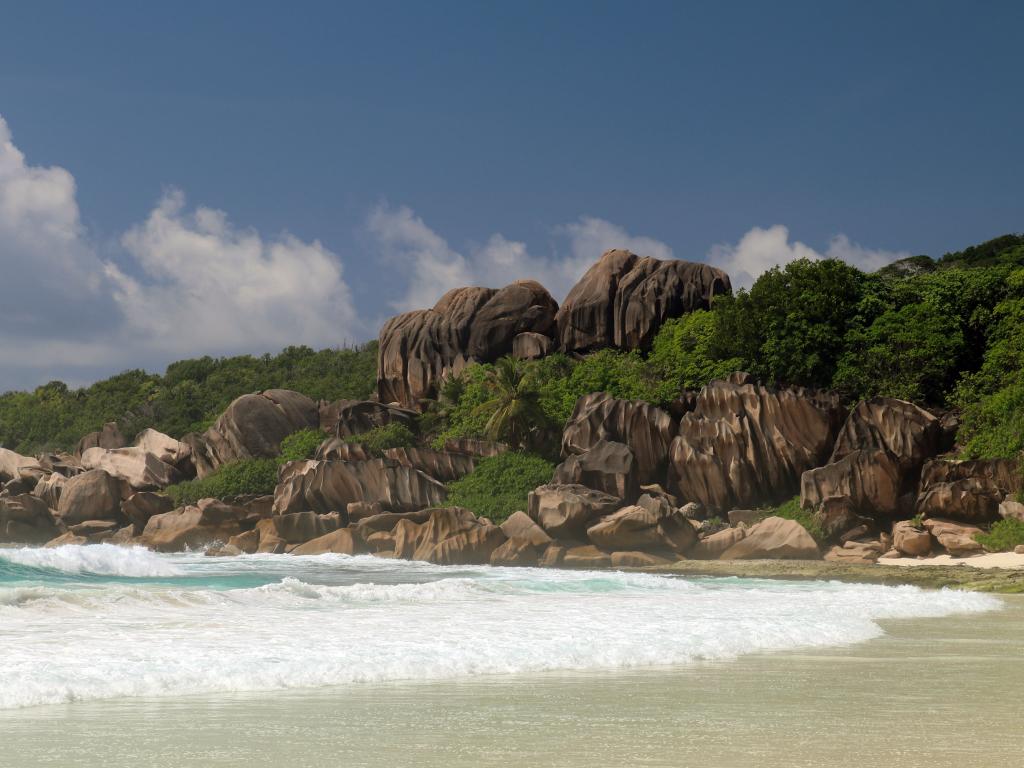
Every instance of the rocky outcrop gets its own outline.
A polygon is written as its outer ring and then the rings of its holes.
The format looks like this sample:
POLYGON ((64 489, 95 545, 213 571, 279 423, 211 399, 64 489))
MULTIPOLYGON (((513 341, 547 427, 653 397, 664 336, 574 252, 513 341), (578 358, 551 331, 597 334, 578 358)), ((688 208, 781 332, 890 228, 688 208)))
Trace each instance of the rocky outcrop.
POLYGON ((896 459, 901 477, 906 477, 916 484, 918 474, 925 461, 932 458, 942 450, 943 432, 940 420, 921 408, 909 402, 890 398, 880 397, 861 402, 852 410, 837 437, 829 463, 837 462, 855 451, 869 451, 884 450, 896 459))
POLYGON ((745 536, 721 554, 720 559, 820 559, 821 555, 816 543, 803 526, 795 521, 776 517, 769 517, 751 527, 745 536))
POLYGON ((1000 519, 999 506, 1003 499, 1003 494, 992 479, 983 477, 970 477, 950 482, 931 483, 917 498, 916 513, 925 518, 945 518, 962 522, 978 524, 987 524, 1000 519))
POLYGON ((899 509, 901 479, 898 462, 889 452, 883 449, 858 449, 847 454, 836 462, 804 472, 801 479, 801 506, 806 509, 818 509, 827 502, 833 501, 847 504, 853 513, 877 519, 887 519, 896 515, 899 509))
MULTIPOLYGON (((341 400, 331 405, 331 417, 334 423, 330 433, 340 438, 344 438, 362 434, 374 429, 393 423, 401 424, 411 430, 415 428, 416 412, 391 404, 369 401, 341 400)), ((324 427, 323 417, 321 423, 324 427)))
POLYGON ((57 509, 58 517, 67 525, 72 525, 89 520, 105 520, 124 521, 121 509, 123 486, 120 480, 101 469, 93 469, 67 480, 64 485, 57 509))
POLYGON ((602 519, 587 529, 587 536, 592 543, 603 550, 609 551, 618 550, 624 551, 639 550, 660 552, 669 551, 684 555, 697 541, 697 533, 690 520, 661 500, 644 495, 637 505, 625 507, 602 519))
POLYGON ((571 541, 585 541, 587 528, 599 518, 616 511, 621 505, 621 500, 617 497, 579 485, 549 484, 537 488, 528 495, 528 514, 548 535, 555 539, 571 541))
POLYGON ((346 528, 340 528, 299 545, 290 552, 294 555, 317 555, 329 553, 354 555, 364 550, 363 544, 355 535, 352 529, 346 528))
POLYGON ((744 526, 727 528, 700 539, 687 553, 687 557, 693 559, 710 560, 717 559, 746 536, 747 528, 744 526))
POLYGON ((37 482, 47 474, 37 459, 21 455, 9 449, 0 448, 0 485, 13 480, 25 479, 34 487, 37 482))
POLYGON ((87 450, 91 448, 116 449, 128 446, 128 441, 121 431, 116 422, 107 422, 100 431, 89 433, 82 437, 76 446, 75 455, 79 457, 87 450))
POLYGON ((473 458, 464 454, 443 452, 421 447, 403 447, 384 450, 385 458, 392 460, 403 466, 420 471, 444 484, 461 478, 473 471, 475 463, 473 458))
POLYGON ((307 511, 273 516, 258 520, 255 529, 259 535, 258 552, 282 553, 291 545, 303 544, 344 527, 347 523, 347 515, 341 513, 319 514, 307 511))
POLYGON ((557 314, 557 335, 561 350, 569 352, 579 352, 605 347, 628 349, 647 348, 664 321, 700 309, 708 309, 712 298, 729 292, 731 288, 728 276, 722 271, 705 264, 640 257, 626 250, 611 250, 603 254, 570 291, 557 314))
POLYGON ((151 517, 145 526, 140 542, 159 551, 180 551, 186 548, 198 548, 216 541, 226 543, 233 537, 242 533, 248 513, 244 508, 211 499, 203 499, 196 504, 151 517))
POLYGON ((489 458, 508 451, 510 447, 504 443, 470 438, 447 438, 444 443, 444 452, 449 453, 460 454, 478 458, 489 458))
POLYGON ((486 564, 490 561, 493 552, 506 540, 500 528, 485 519, 479 519, 469 510, 457 507, 431 509, 425 522, 418 524, 404 520, 394 530, 396 554, 444 565, 486 564))
POLYGON ((801 473, 821 465, 832 449, 836 430, 844 414, 837 395, 793 387, 776 391, 756 384, 747 374, 737 373, 724 380, 714 380, 700 391, 693 410, 681 417, 678 436, 671 443, 669 457, 668 490, 686 502, 698 502, 712 512, 723 513, 735 508, 765 506, 791 497, 799 490, 801 473))
POLYGON ((23 494, 18 496, 0 497, 0 543, 41 544, 53 539, 60 531, 56 520, 44 501, 33 495, 23 494))
POLYGON ((882 545, 877 541, 848 541, 840 545, 834 546, 825 553, 823 559, 827 561, 852 564, 874 564, 883 553, 882 545))
POLYGON ((194 476, 194 468, 190 446, 154 429, 148 428, 139 433, 136 437, 133 444, 135 448, 152 455, 159 461, 172 467, 184 477, 194 476))
POLYGON ((515 511, 500 527, 507 540, 491 553, 491 565, 518 566, 536 565, 544 551, 552 542, 551 537, 523 511, 515 511))
POLYGON ((156 493, 143 491, 134 493, 121 502, 121 509, 124 517, 136 527, 136 534, 141 534, 150 518, 158 514, 163 514, 172 510, 174 506, 173 501, 167 496, 156 493))
POLYGON ((974 538, 977 534, 982 532, 980 528, 948 520, 934 518, 923 521, 923 526, 949 554, 958 557, 963 557, 983 553, 983 547, 974 538))
POLYGON ((611 566, 611 556, 594 545, 581 545, 567 548, 561 556, 561 565, 566 568, 593 569, 607 568, 611 566))
POLYGON ((616 399, 603 391, 582 396, 577 402, 572 414, 563 431, 562 444, 562 456, 567 457, 586 453, 603 441, 619 442, 629 446, 635 457, 640 484, 659 482, 663 479, 670 445, 675 435, 677 423, 668 413, 646 402, 616 399))
POLYGON ((203 477, 226 463, 249 458, 270 458, 278 455, 281 440, 297 430, 319 427, 319 413, 317 404, 304 395, 288 390, 272 389, 256 394, 243 395, 232 402, 211 428, 201 435, 191 434, 182 440, 189 445, 199 477, 203 477))
POLYGON ((282 467, 275 493, 273 510, 275 514, 303 511, 313 511, 323 513, 347 509, 347 505, 353 502, 380 503, 383 508, 397 512, 418 510, 439 505, 446 499, 446 490, 443 484, 419 471, 385 458, 358 462, 334 461, 311 461, 293 462, 282 467))
POLYGON ((31 493, 42 500, 51 509, 58 509, 60 496, 67 479, 65 476, 55 472, 40 480, 31 493))
POLYGON ((922 470, 919 489, 923 493, 937 483, 951 483, 970 478, 980 478, 991 481, 995 488, 1005 495, 1016 493, 1024 489, 1024 477, 1020 471, 1017 460, 1011 459, 996 459, 960 461, 949 459, 936 459, 926 462, 922 470))
POLYGON ((570 455, 555 470, 552 482, 556 484, 579 484, 615 496, 628 504, 639 496, 640 481, 637 463, 632 450, 622 442, 597 441, 587 452, 570 455))
POLYGON ((522 333, 535 333, 545 336, 553 335, 557 304, 542 286, 532 281, 519 281, 499 290, 484 288, 460 288, 449 291, 431 309, 408 312, 392 318, 385 323, 379 335, 378 369, 378 399, 384 403, 395 402, 407 407, 417 407, 422 399, 432 397, 443 376, 458 372, 470 362, 490 362, 512 353, 514 339, 522 333))
POLYGON ((331 438, 324 441, 318 448, 315 455, 316 460, 345 461, 367 461, 375 458, 365 446, 360 443, 351 443, 342 438, 331 438))
POLYGON ((932 537, 928 530, 916 528, 910 520, 894 522, 892 530, 893 546, 901 554, 912 557, 926 556, 931 552, 933 541, 932 537))
POLYGON ((97 447, 85 450, 81 457, 83 467, 87 470, 102 470, 122 480, 135 490, 150 490, 161 489, 181 481, 183 476, 174 465, 164 462, 156 455, 140 447, 130 447, 115 449, 105 449, 97 447))
POLYGON ((512 348, 512 357, 521 360, 533 360, 542 358, 552 353, 555 349, 555 341, 548 336, 533 332, 525 332, 514 336, 512 348))

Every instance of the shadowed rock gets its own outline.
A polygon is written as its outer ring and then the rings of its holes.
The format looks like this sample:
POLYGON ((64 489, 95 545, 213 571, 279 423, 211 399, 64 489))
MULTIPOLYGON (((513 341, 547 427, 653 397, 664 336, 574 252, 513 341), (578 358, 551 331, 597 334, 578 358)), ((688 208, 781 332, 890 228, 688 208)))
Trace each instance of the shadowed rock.
POLYGON ((130 447, 115 449, 105 449, 97 447, 85 450, 81 458, 83 467, 87 470, 102 470, 122 480, 135 490, 150 490, 161 489, 181 481, 183 477, 176 467, 159 459, 156 455, 138 447, 130 447))
POLYGON ((601 440, 594 444, 592 448, 581 454, 571 455, 556 468, 551 482, 558 484, 579 484, 617 497, 627 503, 636 499, 639 494, 640 481, 637 466, 632 450, 622 443, 601 440))
POLYGON ((91 448, 116 449, 128 446, 128 440, 122 433, 116 422, 108 422, 98 431, 88 433, 80 439, 75 449, 75 455, 79 457, 87 450, 91 448))
POLYGON ((442 452, 420 447, 402 447, 384 450, 385 458, 390 459, 403 466, 418 470, 443 483, 447 483, 461 478, 473 471, 475 463, 472 457, 462 454, 442 452))
POLYGON ((0 497, 0 543, 41 544, 51 540, 61 532, 51 511, 43 500, 33 495, 23 494, 15 496, 0 497))
POLYGON ((894 523, 892 528, 893 546, 902 554, 913 557, 925 556, 931 553, 933 540, 929 531, 916 528, 910 521, 899 521, 894 523))
POLYGON ((943 519, 932 518, 923 521, 924 527, 950 555, 961 557, 984 553, 982 545, 976 541, 974 537, 983 531, 978 527, 943 519))
POLYGON ((645 504, 625 507, 600 520, 587 530, 588 539, 601 549, 608 551, 616 550, 627 551, 633 550, 656 551, 670 550, 680 554, 686 553, 697 541, 697 532, 689 520, 668 505, 644 496, 645 504))
POLYGON ((374 401, 343 400, 331 405, 335 410, 332 434, 340 438, 363 434, 373 429, 385 426, 392 423, 399 423, 412 430, 415 426, 416 413, 408 409, 374 401))
POLYGON ((801 481, 801 506, 806 509, 817 509, 824 503, 831 500, 842 500, 849 505, 854 514, 876 518, 890 518, 898 513, 901 477, 897 460, 887 451, 880 449, 870 450, 857 450, 849 453, 836 462, 804 472, 801 481))
POLYGON ((555 348, 555 341, 548 336, 533 332, 526 332, 518 334, 513 340, 512 356, 520 360, 536 360, 551 354, 555 348))
POLYGON ((246 509, 212 499, 202 499, 197 504, 150 517, 140 538, 141 543, 159 551, 180 551, 186 548, 198 548, 216 541, 226 543, 233 537, 243 532, 242 527, 248 513, 246 509))
POLYGON ((705 264, 673 260, 663 261, 648 257, 640 257, 626 250, 611 250, 604 253, 569 292, 556 317, 559 345, 563 351, 576 352, 608 347, 627 349, 647 348, 664 321, 700 309, 708 309, 713 297, 727 293, 731 290, 729 278, 724 272, 705 264))
POLYGON ((999 508, 1003 495, 993 479, 983 477, 970 477, 950 482, 931 483, 917 499, 916 512, 925 518, 943 518, 963 522, 981 524, 993 522, 1000 519, 999 508))
POLYGON ((621 506, 621 500, 617 497, 579 485, 548 484, 537 488, 528 495, 528 514, 552 539, 585 541, 587 528, 600 517, 612 513, 621 506))
POLYGON ((950 483, 971 478, 979 478, 989 480, 1002 494, 1007 495, 1019 492, 1024 488, 1024 478, 1020 472, 1018 462, 1014 459, 993 459, 960 461, 948 459, 934 459, 925 463, 921 474, 920 491, 923 495, 932 486, 939 483, 950 483))
POLYGON ((68 479, 65 483, 61 493, 57 512, 60 519, 67 525, 71 525, 88 520, 108 520, 123 521, 124 517, 121 508, 123 489, 122 482, 102 469, 94 469, 68 479))
POLYGON ((47 474, 37 459, 20 455, 14 451, 0 447, 0 485, 13 480, 26 480, 30 482, 32 487, 47 474))
POLYGON ((940 420, 912 403, 892 398, 879 397, 860 402, 851 412, 838 435, 829 463, 838 461, 856 450, 885 450, 897 459, 901 476, 913 475, 914 483, 922 464, 941 451, 943 434, 940 420))

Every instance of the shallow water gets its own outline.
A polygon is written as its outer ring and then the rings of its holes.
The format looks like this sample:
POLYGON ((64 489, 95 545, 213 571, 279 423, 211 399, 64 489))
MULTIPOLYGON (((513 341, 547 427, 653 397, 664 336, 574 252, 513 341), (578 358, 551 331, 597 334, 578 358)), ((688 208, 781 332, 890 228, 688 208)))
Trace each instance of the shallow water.
POLYGON ((1024 707, 1024 607, 1020 601, 902 587, 737 580, 685 580, 651 575, 478 568, 455 569, 366 558, 262 556, 221 559, 94 547, 0 552, 0 765, 186 766, 191 765, 510 765, 893 766, 1014 765, 1024 744, 1018 720, 1024 707))

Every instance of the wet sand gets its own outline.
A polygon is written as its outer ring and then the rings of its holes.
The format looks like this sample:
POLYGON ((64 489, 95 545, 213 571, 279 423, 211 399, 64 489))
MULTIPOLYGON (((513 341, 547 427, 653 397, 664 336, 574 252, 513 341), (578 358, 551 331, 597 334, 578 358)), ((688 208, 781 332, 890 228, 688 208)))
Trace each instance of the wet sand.
POLYGON ((978 615, 883 622, 887 636, 848 648, 755 656, 682 668, 608 673, 522 675, 415 684, 359 684, 307 692, 98 701, 0 711, 0 765, 21 768, 40 766, 170 767, 175 766, 365 766, 369 768, 403 766, 699 766, 703 768, 864 768, 940 768, 1019 765, 1024 746, 1024 597, 1008 596, 1005 610, 978 615))

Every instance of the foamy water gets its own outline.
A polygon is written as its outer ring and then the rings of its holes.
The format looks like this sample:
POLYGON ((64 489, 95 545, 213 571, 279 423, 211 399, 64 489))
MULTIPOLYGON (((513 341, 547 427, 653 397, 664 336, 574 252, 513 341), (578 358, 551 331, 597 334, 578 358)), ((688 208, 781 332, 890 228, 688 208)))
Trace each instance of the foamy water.
POLYGON ((902 587, 719 579, 690 580, 643 574, 473 567, 455 568, 366 557, 261 555, 222 559, 193 554, 163 555, 142 550, 97 545, 38 549, 0 549, 0 709, 93 699, 320 687, 344 684, 570 670, 606 670, 735 658, 744 654, 859 643, 882 635, 878 620, 933 617, 994 610, 1001 602, 987 595, 902 587))

